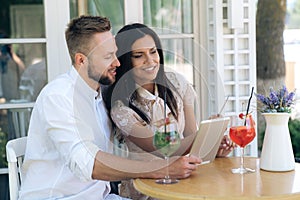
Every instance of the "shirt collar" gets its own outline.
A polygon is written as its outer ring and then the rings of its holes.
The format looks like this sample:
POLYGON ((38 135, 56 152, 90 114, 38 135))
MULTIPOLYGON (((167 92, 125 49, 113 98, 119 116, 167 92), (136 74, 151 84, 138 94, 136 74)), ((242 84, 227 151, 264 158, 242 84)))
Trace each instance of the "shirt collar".
MULTIPOLYGON (((99 96, 98 90, 97 92, 87 84, 82 78, 79 74, 77 70, 76 70, 74 66, 73 66, 70 71, 69 73, 71 78, 72 78, 76 86, 74 88, 79 87, 80 91, 85 92, 90 97, 95 99, 96 98, 101 98, 102 100, 101 91, 99 96)), ((99 89, 100 91, 100 88, 99 89)))
POLYGON ((154 94, 153 94, 139 85, 137 84, 136 83, 137 92, 139 95, 140 96, 146 99, 153 100, 155 100, 157 98, 158 94, 158 89, 156 84, 155 83, 154 90, 154 94))

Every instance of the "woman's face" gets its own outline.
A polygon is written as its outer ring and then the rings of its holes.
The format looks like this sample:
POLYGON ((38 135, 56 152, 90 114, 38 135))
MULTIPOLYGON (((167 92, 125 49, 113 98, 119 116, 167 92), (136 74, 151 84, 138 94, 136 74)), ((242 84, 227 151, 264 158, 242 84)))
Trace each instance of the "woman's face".
POLYGON ((140 85, 143 85, 153 81, 156 77, 160 66, 160 59, 155 43, 153 39, 150 35, 147 35, 135 41, 132 46, 132 53, 131 58, 133 66, 133 73, 135 81, 140 85))

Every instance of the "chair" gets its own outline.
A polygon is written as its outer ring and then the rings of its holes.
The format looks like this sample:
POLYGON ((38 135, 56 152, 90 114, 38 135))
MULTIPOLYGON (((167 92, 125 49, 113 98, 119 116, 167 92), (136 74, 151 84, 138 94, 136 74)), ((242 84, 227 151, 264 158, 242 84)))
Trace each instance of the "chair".
MULTIPOLYGON (((11 113, 11 118, 13 127, 14 137, 17 138, 26 136, 28 128, 30 118, 32 107, 28 106, 30 107, 12 108, 8 109, 9 113, 11 113)), ((9 103, 23 103, 25 104, 29 103, 31 103, 24 99, 14 99, 9 101, 11 102, 9 103)))
POLYGON ((22 182, 21 165, 22 167, 23 158, 25 153, 27 137, 22 137, 20 138, 14 139, 7 142, 6 147, 7 160, 8 164, 9 182, 9 187, 10 199, 12 200, 16 200, 18 199, 20 186, 22 182))

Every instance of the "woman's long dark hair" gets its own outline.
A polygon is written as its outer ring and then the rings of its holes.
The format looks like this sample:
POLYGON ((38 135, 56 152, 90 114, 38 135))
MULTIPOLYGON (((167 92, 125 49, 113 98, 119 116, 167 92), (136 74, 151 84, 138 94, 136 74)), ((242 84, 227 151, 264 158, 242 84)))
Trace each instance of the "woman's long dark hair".
POLYGON ((145 25, 138 23, 133 24, 127 25, 120 29, 115 38, 117 47, 118 47, 117 56, 120 62, 120 67, 117 68, 116 80, 115 83, 108 88, 107 92, 104 96, 105 100, 108 110, 110 110, 112 105, 115 101, 120 100, 127 106, 131 108, 144 120, 148 123, 150 123, 150 118, 142 110, 137 107, 132 103, 137 97, 136 87, 132 72, 133 67, 131 59, 132 47, 133 43, 137 40, 144 37, 146 35, 150 35, 153 39, 155 43, 160 59, 160 67, 157 75, 154 81, 157 85, 159 97, 165 100, 173 115, 178 120, 178 112, 177 103, 172 92, 172 89, 175 93, 175 88, 167 78, 165 74, 164 67, 164 60, 162 46, 159 38, 157 34, 151 29, 145 25))

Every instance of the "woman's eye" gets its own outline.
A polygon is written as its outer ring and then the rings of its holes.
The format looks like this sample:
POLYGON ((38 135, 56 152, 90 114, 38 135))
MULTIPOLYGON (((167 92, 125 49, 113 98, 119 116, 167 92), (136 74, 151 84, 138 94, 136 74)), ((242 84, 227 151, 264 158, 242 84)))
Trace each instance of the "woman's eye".
POLYGON ((138 54, 134 55, 131 56, 134 58, 139 58, 143 56, 139 54, 138 54))
POLYGON ((154 50, 153 51, 152 49, 151 54, 155 54, 157 51, 157 49, 154 50))

